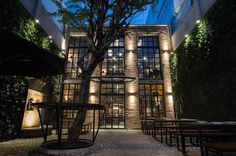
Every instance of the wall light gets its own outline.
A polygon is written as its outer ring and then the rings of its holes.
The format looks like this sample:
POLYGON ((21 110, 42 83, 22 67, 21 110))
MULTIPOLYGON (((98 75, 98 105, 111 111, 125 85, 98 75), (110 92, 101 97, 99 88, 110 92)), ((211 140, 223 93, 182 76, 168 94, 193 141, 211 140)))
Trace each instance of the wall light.
POLYGON ((95 96, 96 94, 97 93, 93 92, 89 94, 92 96, 95 96))

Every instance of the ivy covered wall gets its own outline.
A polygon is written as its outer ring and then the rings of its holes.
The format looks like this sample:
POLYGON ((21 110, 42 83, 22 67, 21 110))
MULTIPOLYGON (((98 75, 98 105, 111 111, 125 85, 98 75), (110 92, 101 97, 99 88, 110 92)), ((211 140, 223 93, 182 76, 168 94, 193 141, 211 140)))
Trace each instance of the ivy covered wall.
MULTIPOLYGON (((23 117, 26 97, 27 95, 29 78, 26 77, 16 76, 0 75, 0 140, 13 138, 19 136, 23 117)), ((1 18, 0 19, 0 31, 6 32, 5 31, 14 33, 31 42, 51 52, 60 56, 61 52, 52 41, 48 38, 48 35, 44 32, 42 30, 35 22, 31 17, 21 5, 19 0, 1 0, 0 3, 1 8, 0 11, 1 18)), ((54 83, 53 78, 46 78, 52 80, 52 83, 54 83)))
POLYGON ((23 113, 21 112, 24 112, 25 101, 27 94, 27 81, 25 78, 13 76, 9 77, 4 76, 0 75, 0 102, 1 100, 0 107, 0 134, 0 138, 3 139, 7 139, 18 135, 20 131, 21 127, 21 122, 23 118, 23 113))
POLYGON ((218 0, 215 5, 185 39, 171 58, 172 79, 175 104, 175 109, 178 117, 182 117, 195 118, 205 120, 236 120, 236 0, 218 0))

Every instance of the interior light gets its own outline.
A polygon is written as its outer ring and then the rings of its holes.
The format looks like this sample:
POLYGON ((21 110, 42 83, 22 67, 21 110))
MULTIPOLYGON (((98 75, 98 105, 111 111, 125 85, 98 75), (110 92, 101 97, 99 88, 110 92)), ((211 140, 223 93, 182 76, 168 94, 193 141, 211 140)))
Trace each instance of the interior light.
POLYGON ((112 56, 112 53, 110 52, 108 52, 108 56, 112 56))
POLYGON ((148 58, 144 57, 142 58, 145 60, 148 58))

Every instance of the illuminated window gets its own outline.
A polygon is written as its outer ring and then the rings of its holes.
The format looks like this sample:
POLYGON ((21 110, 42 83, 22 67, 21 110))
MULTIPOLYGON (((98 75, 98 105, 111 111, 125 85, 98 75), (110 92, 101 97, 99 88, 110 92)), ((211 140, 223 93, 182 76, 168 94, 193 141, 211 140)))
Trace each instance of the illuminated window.
POLYGON ((139 84, 139 96, 140 112, 140 116, 143 117, 164 117, 165 115, 165 109, 163 91, 163 85, 161 84, 139 84))
POLYGON ((160 54, 158 38, 156 37, 139 37, 138 44, 138 68, 139 78, 157 78, 161 79, 161 71, 160 58, 160 54))
POLYGON ((104 57, 104 61, 103 61, 101 66, 102 70, 101 71, 101 75, 106 75, 110 76, 115 75, 124 75, 124 38, 119 38, 113 43, 112 43, 110 48, 107 53, 106 53, 104 57))
MULTIPOLYGON (((87 53, 88 47, 88 42, 86 38, 87 37, 71 37, 69 41, 69 47, 67 63, 66 68, 67 78, 78 78, 80 76, 81 72, 81 70, 78 65, 78 62, 81 56, 83 56, 84 53, 87 53)), ((87 59, 86 57, 85 59, 87 59)))

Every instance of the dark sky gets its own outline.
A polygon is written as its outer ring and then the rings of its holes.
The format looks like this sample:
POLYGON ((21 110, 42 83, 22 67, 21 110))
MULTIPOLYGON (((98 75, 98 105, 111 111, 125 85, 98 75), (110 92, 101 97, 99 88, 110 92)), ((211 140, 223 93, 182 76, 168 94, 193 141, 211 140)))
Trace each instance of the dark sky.
MULTIPOLYGON (((145 24, 146 19, 148 11, 148 8, 147 10, 139 14, 132 22, 132 24, 145 24)), ((47 11, 52 12, 56 11, 57 8, 54 3, 50 0, 42 0, 42 2, 47 10, 47 11)), ((58 22, 57 24, 60 26, 60 25, 58 22)))

